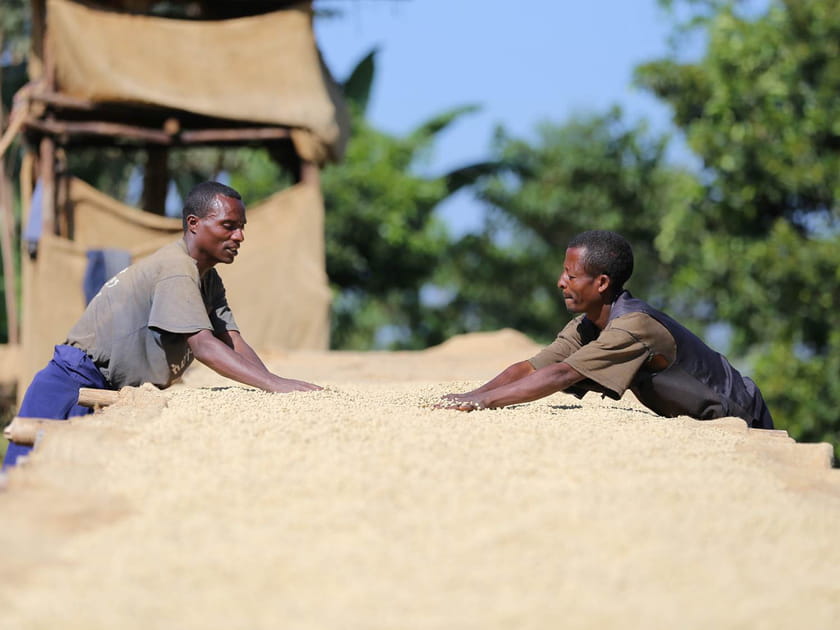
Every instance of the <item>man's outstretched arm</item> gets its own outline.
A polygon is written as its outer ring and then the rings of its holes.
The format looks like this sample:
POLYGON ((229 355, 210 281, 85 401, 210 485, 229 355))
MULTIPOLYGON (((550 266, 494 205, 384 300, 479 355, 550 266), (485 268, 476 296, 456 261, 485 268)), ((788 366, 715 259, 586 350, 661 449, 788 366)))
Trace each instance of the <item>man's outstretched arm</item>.
POLYGON ((459 394, 455 393, 446 394, 443 399, 452 400, 456 400, 469 397, 489 391, 514 382, 524 378, 536 370, 528 360, 515 363, 509 366, 495 377, 483 385, 475 389, 468 392, 459 394))
POLYGON ((256 354, 241 338, 239 334, 240 351, 245 344, 257 361, 248 357, 247 350, 243 353, 236 350, 237 342, 233 334, 228 333, 233 347, 218 338, 209 330, 202 330, 187 336, 187 342, 195 358, 224 377, 271 392, 287 393, 294 391, 308 391, 322 389, 319 386, 299 380, 282 378, 270 372, 259 359, 256 354))
POLYGON ((258 365, 267 371, 267 368, 259 357, 256 352, 244 339, 238 331, 231 330, 218 333, 214 333, 216 337, 223 341, 225 344, 242 357, 258 365))
POLYGON ((469 411, 478 409, 504 407, 513 404, 529 402, 568 388, 585 377, 563 361, 535 370, 531 366, 531 372, 521 378, 504 382, 502 377, 507 370, 484 386, 467 394, 449 397, 440 407, 469 411), (500 384, 492 388, 488 388, 498 379, 500 384))

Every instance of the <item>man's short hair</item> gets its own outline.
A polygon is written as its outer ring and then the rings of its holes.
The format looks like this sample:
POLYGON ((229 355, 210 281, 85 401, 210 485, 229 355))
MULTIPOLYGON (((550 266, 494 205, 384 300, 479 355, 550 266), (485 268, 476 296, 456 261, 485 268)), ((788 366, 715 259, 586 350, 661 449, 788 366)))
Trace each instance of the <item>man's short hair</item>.
POLYGON ((580 248, 585 250, 582 262, 587 273, 593 276, 604 274, 610 277, 613 287, 619 291, 632 274, 634 265, 634 259, 631 245, 625 238, 614 232, 602 230, 591 230, 577 235, 568 243, 568 248, 580 248))
POLYGON ((187 216, 192 215, 202 218, 206 216, 213 208, 215 198, 220 195, 242 201, 241 195, 235 189, 215 181, 205 181, 195 186, 188 194, 184 203, 182 214, 182 222, 185 230, 187 216))

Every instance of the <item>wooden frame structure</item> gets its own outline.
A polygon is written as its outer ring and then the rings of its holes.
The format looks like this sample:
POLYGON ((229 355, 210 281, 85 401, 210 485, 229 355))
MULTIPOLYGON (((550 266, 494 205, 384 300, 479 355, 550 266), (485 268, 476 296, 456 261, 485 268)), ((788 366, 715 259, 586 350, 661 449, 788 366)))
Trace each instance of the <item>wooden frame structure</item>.
MULTIPOLYGON (((272 158, 291 174, 294 181, 317 191, 315 212, 323 214, 319 172, 324 161, 340 159, 348 132, 348 118, 343 102, 315 48, 316 65, 310 64, 310 84, 324 84, 319 93, 321 111, 334 112, 337 137, 324 151, 318 131, 301 126, 300 120, 235 117, 160 102, 115 98, 86 98, 68 91, 62 83, 49 10, 97 11, 103 19, 140 18, 161 21, 171 17, 184 24, 269 17, 284 12, 308 16, 311 31, 311 0, 239 0, 235 2, 207 0, 176 0, 163 3, 156 0, 33 0, 33 53, 30 63, 30 82, 16 94, 10 120, 0 140, 0 156, 16 136, 24 137, 28 150, 20 175, 23 207, 30 208, 36 181, 40 189, 41 233, 73 241, 73 209, 67 193, 72 173, 68 172, 67 155, 82 148, 123 147, 146 152, 141 209, 162 216, 170 177, 168 165, 168 152, 174 148, 259 146, 267 149, 272 158), (164 4, 173 15, 162 17, 154 11, 164 4)), ((27 307, 27 293, 32 283, 32 267, 37 264, 38 244, 29 245, 29 262, 24 265, 24 311, 33 309, 32 297, 27 307)), ((279 105, 296 95, 276 94, 279 105)), ((34 332, 22 333, 24 347, 34 332)), ((236 44, 247 49, 247 39, 236 44)), ((61 59, 65 72, 69 60, 61 59)), ((28 325, 24 314, 22 327, 28 325)))

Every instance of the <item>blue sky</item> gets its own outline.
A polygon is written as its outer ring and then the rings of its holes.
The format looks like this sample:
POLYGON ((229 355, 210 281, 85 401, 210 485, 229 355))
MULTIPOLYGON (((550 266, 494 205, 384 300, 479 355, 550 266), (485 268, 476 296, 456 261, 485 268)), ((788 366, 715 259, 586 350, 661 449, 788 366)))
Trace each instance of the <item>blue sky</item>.
MULTIPOLYGON (((398 134, 406 133, 432 116, 456 106, 474 104, 482 107, 478 113, 466 115, 442 136, 424 170, 437 174, 487 156, 493 129, 500 123, 516 136, 531 137, 539 121, 563 122, 575 113, 605 111, 613 104, 620 105, 630 120, 646 118, 654 131, 671 131, 669 110, 654 98, 632 86, 633 68, 640 63, 667 55, 672 22, 655 0, 418 0, 395 2, 383 0, 319 0, 315 6, 343 9, 344 17, 316 21, 316 35, 327 64, 338 80, 343 80, 363 56, 374 47, 379 48, 377 73, 368 116, 379 129, 398 134)), ((459 194, 440 211, 457 233, 477 226, 481 209, 468 194, 459 194)))

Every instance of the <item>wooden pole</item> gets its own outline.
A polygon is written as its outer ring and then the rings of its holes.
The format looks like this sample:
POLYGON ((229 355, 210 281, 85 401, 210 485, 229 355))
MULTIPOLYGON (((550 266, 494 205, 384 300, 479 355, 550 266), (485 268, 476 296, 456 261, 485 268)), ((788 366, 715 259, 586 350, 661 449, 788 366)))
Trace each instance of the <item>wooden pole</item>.
MULTIPOLYGON (((19 330, 17 296, 17 267, 15 263, 15 225, 12 194, 12 186, 5 169, 5 159, 0 152, 0 217, 3 221, 0 225, 0 247, 2 251, 5 307, 6 311, 7 341, 10 345, 17 345, 19 341, 19 330)), ((5 113, 0 105, 0 130, 5 126, 5 113)), ((0 82, 0 96, 2 96, 2 82, 0 82)))
POLYGON ((33 445, 44 430, 53 430, 60 429, 64 427, 71 426, 72 421, 68 420, 62 420, 38 418, 15 417, 10 424, 6 426, 3 433, 5 438, 11 442, 24 445, 33 445))
MULTIPOLYGON (((36 306, 34 297, 35 277, 35 257, 37 253, 36 247, 30 243, 24 244, 21 240, 21 255, 19 259, 21 270, 21 293, 20 352, 17 370, 17 404, 21 403, 28 383, 36 371, 42 367, 41 358, 36 359, 32 352, 36 344, 37 332, 33 323, 36 306)), ((34 180, 37 175, 36 158, 35 151, 25 150, 23 156, 20 169, 20 188, 22 225, 28 224, 34 190, 34 180)))
POLYGON ((43 120, 30 118, 25 121, 25 125, 29 128, 66 139, 70 136, 104 136, 109 137, 114 136, 122 138, 163 145, 172 144, 172 137, 163 131, 117 123, 101 122, 73 122, 53 120, 43 120))
MULTIPOLYGON (((43 187, 42 210, 42 232, 57 234, 58 223, 56 214, 57 206, 55 201, 56 197, 55 176, 55 140, 47 134, 41 138, 39 149, 39 173, 43 187)), ((43 50, 44 78, 47 90, 51 92, 55 90, 55 69, 54 56, 50 39, 49 27, 43 34, 43 50)), ((51 114, 47 115, 52 118, 51 114)))
POLYGON ((226 143, 239 143, 252 141, 257 142, 261 141, 282 140, 289 138, 291 134, 287 128, 279 127, 274 127, 258 128, 218 129, 209 129, 180 132, 179 138, 182 144, 226 143))
POLYGON ((303 160, 301 160, 300 167, 300 183, 318 188, 320 188, 320 171, 318 165, 314 162, 303 160))
POLYGON ((17 267, 15 263, 15 225, 12 202, 11 184, 5 170, 5 160, 0 156, 0 214, 2 214, 2 226, 0 226, 0 244, 2 251, 5 306, 6 310, 7 338, 9 344, 14 345, 19 344, 19 331, 17 293, 17 267))
POLYGON ((177 145, 210 144, 238 144, 252 142, 256 143, 289 139, 290 133, 286 127, 263 127, 227 129, 176 130, 156 129, 127 124, 99 121, 86 121, 46 120, 29 117, 23 123, 28 128, 65 139, 75 136, 92 136, 115 137, 164 146, 177 145))
POLYGON ((56 230, 55 177, 55 144, 52 138, 48 136, 43 136, 40 142, 39 153, 39 177, 43 186, 42 205, 42 229, 43 233, 57 234, 56 230))
POLYGON ((111 390, 103 390, 91 388, 80 388, 78 400, 79 405, 87 407, 107 406, 117 402, 119 398, 119 392, 111 390))
POLYGON ((168 148, 158 146, 149 146, 147 150, 147 159, 144 170, 141 206, 144 210, 160 215, 164 215, 169 178, 168 165, 168 148))

